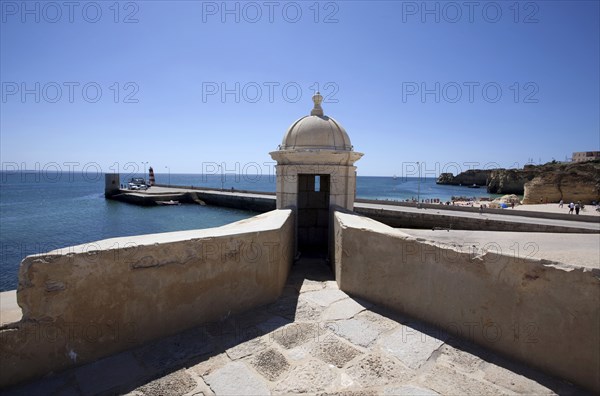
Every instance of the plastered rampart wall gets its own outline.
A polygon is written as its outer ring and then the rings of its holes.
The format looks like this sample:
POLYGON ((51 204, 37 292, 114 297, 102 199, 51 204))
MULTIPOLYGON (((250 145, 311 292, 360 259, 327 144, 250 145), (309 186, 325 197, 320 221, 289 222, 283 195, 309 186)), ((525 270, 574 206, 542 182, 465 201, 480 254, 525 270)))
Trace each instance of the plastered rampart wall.
POLYGON ((264 212, 274 210, 276 207, 276 202, 274 198, 272 199, 267 198, 238 195, 211 194, 210 192, 196 192, 197 197, 209 205, 225 207, 237 209, 248 210, 259 212, 264 212))
POLYGON ((488 219, 482 216, 476 217, 471 217, 455 216, 451 211, 444 214, 439 214, 434 211, 428 211, 424 210, 419 213, 376 209, 364 207, 356 205, 354 209, 356 213, 366 216, 392 227, 403 228, 422 228, 426 229, 439 228, 466 230, 493 231, 532 232, 588 233, 599 233, 598 228, 590 228, 585 227, 569 226, 565 226, 546 224, 542 222, 538 223, 529 221, 519 221, 518 217, 514 215, 515 221, 510 221, 494 219, 488 219))
POLYGON ((17 299, 24 315, 20 322, 6 325, 0 330, 0 387, 98 359, 135 346, 156 338, 176 333, 199 324, 220 320, 229 315, 274 301, 282 291, 292 263, 295 236, 292 212, 288 210, 276 210, 218 228, 110 239, 27 257, 21 264, 17 299))
POLYGON ((334 255, 336 279, 340 288, 350 294, 384 306, 434 325, 442 331, 466 339, 599 393, 600 391, 600 271, 564 264, 551 263, 547 261, 521 258, 489 252, 478 255, 449 246, 444 246, 412 237, 369 218, 338 211, 333 215, 334 255))

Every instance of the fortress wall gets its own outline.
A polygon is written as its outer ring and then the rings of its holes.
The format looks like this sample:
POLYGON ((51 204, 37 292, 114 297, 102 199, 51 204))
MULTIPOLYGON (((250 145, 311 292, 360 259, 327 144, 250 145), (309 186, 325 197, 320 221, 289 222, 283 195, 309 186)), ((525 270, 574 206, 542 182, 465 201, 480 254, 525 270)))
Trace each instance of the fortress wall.
POLYGON ((341 290, 437 326, 440 330, 468 340, 582 386, 596 392, 600 391, 600 272, 570 265, 490 253, 479 256, 452 247, 414 238, 371 219, 348 213, 336 212, 334 216, 334 258, 336 279, 341 290))
POLYGON ((27 257, 21 264, 17 298, 24 315, 20 322, 7 325, 0 329, 0 387, 84 363, 128 349, 153 339, 176 333, 191 327, 222 319, 232 314, 274 301, 282 292, 293 260, 294 222, 291 210, 275 210, 252 218, 216 228, 110 239, 27 257))
POLYGON ((225 207, 237 209, 248 210, 258 212, 265 212, 273 210, 276 208, 276 203, 275 196, 271 198, 254 197, 245 195, 234 195, 212 194, 209 192, 199 192, 196 193, 197 197, 209 205, 225 207))
POLYGON ((553 225, 523 221, 506 221, 494 219, 489 219, 480 216, 468 217, 453 216, 453 213, 443 214, 438 214, 432 210, 423 210, 417 213, 401 211, 396 211, 363 207, 355 205, 354 212, 368 217, 392 227, 401 228, 431 229, 437 227, 461 230, 500 231, 531 232, 591 233, 598 233, 597 229, 553 225))

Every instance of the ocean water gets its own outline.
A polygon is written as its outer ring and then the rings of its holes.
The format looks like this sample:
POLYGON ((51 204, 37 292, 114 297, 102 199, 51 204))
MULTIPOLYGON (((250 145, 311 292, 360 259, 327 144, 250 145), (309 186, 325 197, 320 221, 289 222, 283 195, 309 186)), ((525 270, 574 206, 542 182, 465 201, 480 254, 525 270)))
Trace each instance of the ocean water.
MULTIPOLYGON (((454 196, 475 197, 495 197, 499 195, 488 194, 485 188, 475 189, 459 186, 437 185, 434 178, 421 178, 420 182, 418 177, 399 177, 395 179, 390 177, 357 176, 357 198, 374 199, 403 200, 416 198, 427 199, 438 198, 445 201, 454 196)), ((268 192, 276 192, 275 175, 237 175, 232 174, 216 175, 203 175, 181 174, 166 175, 161 174, 156 176, 157 183, 179 186, 201 186, 215 188, 234 189, 268 192)))
MULTIPOLYGON (((194 205, 142 207, 104 199, 104 175, 89 176, 73 173, 0 172, 0 291, 16 289, 19 263, 28 255, 114 237, 216 227, 253 216, 253 212, 224 208, 194 205)), ((357 180, 357 194, 358 198, 401 200, 416 198, 419 190, 421 199, 439 198, 446 201, 452 196, 489 196, 484 189, 471 189, 464 187, 436 185, 434 178, 422 179, 420 183, 417 178, 366 177, 359 176, 357 180)), ((198 186, 271 192, 275 192, 275 180, 273 176, 241 175, 231 175, 156 174, 156 183, 186 186, 198 186)))

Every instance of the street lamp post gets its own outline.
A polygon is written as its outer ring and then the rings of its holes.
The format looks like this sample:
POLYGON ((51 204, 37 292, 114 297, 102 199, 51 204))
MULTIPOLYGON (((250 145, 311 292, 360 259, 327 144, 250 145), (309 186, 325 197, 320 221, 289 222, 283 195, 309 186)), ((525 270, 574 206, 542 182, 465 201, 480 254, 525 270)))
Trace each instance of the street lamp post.
POLYGON ((168 171, 168 184, 170 187, 170 167, 166 166, 165 167, 168 171))
POLYGON ((420 204, 420 193, 421 175, 421 170, 420 163, 421 162, 417 161, 418 169, 418 202, 416 203, 420 204))
POLYGON ((223 169, 222 165, 219 164, 218 166, 221 172, 221 176, 220 174, 221 180, 221 191, 225 190, 224 189, 224 178, 223 169))

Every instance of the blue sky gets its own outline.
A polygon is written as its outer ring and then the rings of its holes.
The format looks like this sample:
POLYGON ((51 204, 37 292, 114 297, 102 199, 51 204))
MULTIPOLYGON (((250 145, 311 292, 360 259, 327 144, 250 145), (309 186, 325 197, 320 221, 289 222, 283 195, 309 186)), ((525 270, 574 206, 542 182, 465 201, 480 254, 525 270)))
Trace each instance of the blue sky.
POLYGON ((224 163, 228 171, 251 169, 247 164, 259 164, 266 173, 273 163, 267 152, 275 150, 288 126, 296 119, 311 112, 313 91, 317 86, 325 97, 324 112, 338 120, 347 129, 355 149, 366 154, 357 164, 359 175, 405 175, 416 160, 424 163, 428 174, 470 167, 513 166, 564 159, 574 151, 600 150, 600 30, 600 13, 598 1, 475 2, 472 9, 463 2, 348 1, 328 2, 250 2, 152 1, 130 2, 74 2, 71 9, 62 2, 2 2, 0 70, 2 83, 0 152, 4 169, 13 169, 15 162, 27 168, 98 166, 107 172, 131 162, 140 167, 147 161, 159 172, 168 168, 171 173, 199 173, 213 163, 224 163))

